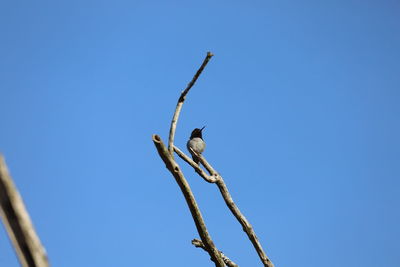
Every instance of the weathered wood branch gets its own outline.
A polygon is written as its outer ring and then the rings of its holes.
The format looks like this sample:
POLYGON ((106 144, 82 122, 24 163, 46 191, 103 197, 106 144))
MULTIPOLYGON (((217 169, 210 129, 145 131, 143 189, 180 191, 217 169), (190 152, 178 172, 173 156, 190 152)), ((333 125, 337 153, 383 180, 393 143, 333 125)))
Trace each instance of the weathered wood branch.
MULTIPOLYGON (((252 226, 241 212, 233 200, 225 183, 222 177, 208 162, 203 155, 199 154, 192 150, 193 153, 199 158, 200 162, 206 169, 209 173, 211 177, 215 178, 215 182, 226 204, 232 213, 241 225, 244 231, 247 235, 256 251, 261 261, 265 267, 274 267, 273 263, 269 259, 263 249, 258 239, 252 226)), ((209 181, 201 175, 199 169, 198 171, 199 166, 194 166, 187 161, 188 156, 184 155, 179 155, 184 153, 180 151, 178 155, 191 165, 199 175, 207 181, 209 181)), ((174 150, 177 151, 177 149, 174 150)))
POLYGON ((204 221, 201 213, 194 196, 189 185, 182 172, 179 166, 175 161, 158 135, 153 135, 153 142, 155 145, 160 156, 166 165, 166 167, 171 173, 174 177, 182 192, 184 196, 201 239, 203 242, 212 260, 217 267, 224 267, 225 265, 220 253, 214 244, 208 232, 204 221))
POLYGON ((0 154, 0 205, 1 217, 6 229, 15 249, 21 265, 25 267, 48 267, 49 265, 46 252, 39 239, 36 233, 28 213, 22 199, 15 186, 10 176, 3 157, 0 154))
POLYGON ((195 169, 196 172, 207 182, 211 183, 215 183, 216 182, 218 177, 216 176, 211 176, 209 175, 197 164, 189 157, 177 147, 175 146, 174 145, 174 150, 178 155, 180 157, 195 169))
MULTIPOLYGON (((231 260, 221 251, 220 251, 222 258, 224 261, 226 265, 226 266, 231 267, 239 267, 238 265, 231 260)), ((193 239, 192 242, 192 244, 196 247, 201 248, 207 252, 207 250, 202 241, 197 239, 193 239)))
POLYGON ((263 249, 254 231, 252 226, 241 212, 234 202, 228 190, 224 181, 220 175, 216 183, 226 204, 232 213, 242 226, 244 231, 247 235, 254 247, 260 259, 265 267, 274 267, 273 263, 269 259, 263 249))
POLYGON ((173 147, 176 128, 176 127, 180 113, 182 106, 185 100, 186 95, 195 83, 207 64, 213 55, 211 52, 208 52, 202 64, 194 76, 185 89, 181 94, 178 100, 176 108, 171 123, 169 135, 168 150, 170 154, 174 157, 173 152, 174 148, 173 147))

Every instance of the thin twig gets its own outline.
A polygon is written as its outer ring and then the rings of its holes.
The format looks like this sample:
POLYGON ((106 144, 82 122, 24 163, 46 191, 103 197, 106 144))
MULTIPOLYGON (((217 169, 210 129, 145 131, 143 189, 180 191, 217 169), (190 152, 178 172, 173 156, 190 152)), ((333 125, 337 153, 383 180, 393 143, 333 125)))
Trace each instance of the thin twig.
MULTIPOLYGON (((221 251, 220 251, 222 258, 227 266, 230 267, 239 267, 238 265, 231 260, 221 251)), ((193 239, 192 242, 192 244, 196 247, 201 248, 207 252, 207 251, 202 241, 197 239, 193 239)))
POLYGON ((3 157, 0 154, 0 211, 3 222, 10 238, 17 253, 21 265, 25 267, 45 267, 49 266, 46 252, 39 239, 36 233, 28 213, 22 199, 15 186, 9 174, 3 157))
POLYGON ((160 156, 166 165, 167 169, 171 172, 179 186, 184 196, 196 226, 198 232, 212 260, 216 265, 218 267, 225 267, 224 262, 218 250, 215 246, 208 232, 204 221, 201 213, 194 196, 189 185, 182 172, 179 166, 175 161, 158 135, 153 135, 152 139, 155 145, 160 156))
POLYGON ((195 170, 205 181, 210 183, 214 183, 217 181, 217 177, 208 175, 202 168, 189 157, 177 147, 175 146, 174 145, 174 150, 178 155, 180 157, 195 169, 195 170))
POLYGON ((171 123, 169 134, 168 150, 169 152, 172 156, 174 159, 173 150, 174 150, 173 146, 176 127, 180 113, 183 104, 186 96, 189 91, 195 83, 198 78, 209 61, 213 55, 211 52, 207 52, 207 54, 202 64, 192 79, 189 83, 186 88, 181 94, 178 100, 176 108, 171 123))

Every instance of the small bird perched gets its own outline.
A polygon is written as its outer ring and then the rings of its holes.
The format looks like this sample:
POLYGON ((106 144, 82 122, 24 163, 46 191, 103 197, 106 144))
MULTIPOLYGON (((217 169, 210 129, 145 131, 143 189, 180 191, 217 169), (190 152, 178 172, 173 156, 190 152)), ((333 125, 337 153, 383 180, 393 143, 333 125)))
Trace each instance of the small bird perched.
POLYGON ((189 140, 187 143, 187 148, 192 155, 193 161, 198 164, 199 164, 199 159, 192 151, 192 150, 199 154, 201 154, 205 149, 206 145, 202 137, 202 130, 206 127, 204 126, 203 128, 199 129, 200 128, 195 128, 192 132, 189 140))

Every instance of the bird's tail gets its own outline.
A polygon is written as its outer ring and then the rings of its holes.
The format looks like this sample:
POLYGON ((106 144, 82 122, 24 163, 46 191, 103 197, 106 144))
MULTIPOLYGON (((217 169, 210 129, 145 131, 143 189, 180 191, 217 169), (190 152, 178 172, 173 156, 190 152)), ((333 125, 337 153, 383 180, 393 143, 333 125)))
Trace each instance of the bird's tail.
POLYGON ((194 155, 192 155, 192 158, 195 163, 199 165, 199 161, 200 161, 198 157, 194 155))

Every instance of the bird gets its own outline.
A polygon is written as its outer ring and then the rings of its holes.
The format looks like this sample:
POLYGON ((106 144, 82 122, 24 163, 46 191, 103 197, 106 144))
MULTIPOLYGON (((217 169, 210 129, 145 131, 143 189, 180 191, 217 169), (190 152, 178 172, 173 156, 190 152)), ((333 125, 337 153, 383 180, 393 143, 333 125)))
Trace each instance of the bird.
POLYGON ((199 159, 192 151, 192 150, 199 154, 201 154, 205 149, 206 145, 202 137, 202 132, 205 127, 205 126, 200 129, 199 128, 195 128, 192 132, 190 138, 187 143, 187 148, 191 154, 194 162, 197 164, 199 164, 199 159))

